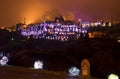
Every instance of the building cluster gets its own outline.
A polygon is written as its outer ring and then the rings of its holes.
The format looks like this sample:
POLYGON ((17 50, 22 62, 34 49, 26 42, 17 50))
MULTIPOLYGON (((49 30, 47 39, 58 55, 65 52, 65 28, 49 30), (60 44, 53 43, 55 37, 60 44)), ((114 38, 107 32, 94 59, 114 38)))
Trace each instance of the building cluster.
POLYGON ((97 22, 93 23, 85 22, 84 23, 80 22, 66 21, 62 22, 48 21, 50 22, 45 22, 36 24, 26 25, 25 24, 18 28, 18 31, 20 31, 22 35, 27 37, 29 38, 31 37, 37 39, 41 39, 41 38, 45 39, 54 40, 67 41, 73 39, 71 40, 75 40, 81 37, 82 36, 86 37, 84 36, 86 36, 88 32, 88 28, 91 27, 95 27, 100 25, 101 27, 102 25, 102 23, 101 22, 97 22))
MULTIPOLYGON (((22 35, 28 37, 28 38, 33 37, 31 38, 39 39, 44 38, 42 39, 56 40, 65 41, 72 40, 76 40, 80 38, 81 36, 85 37, 88 34, 89 36, 88 31, 89 27, 106 26, 110 26, 113 24, 110 22, 106 23, 102 21, 94 22, 82 22, 81 20, 75 21, 77 22, 73 21, 66 21, 61 17, 57 18, 56 17, 54 21, 47 21, 35 24, 26 25, 24 21, 24 24, 17 29, 22 35)), ((92 37, 91 35, 90 37, 92 37)))
POLYGON ((42 38, 52 40, 57 40, 66 41, 70 39, 74 39, 74 40, 78 39, 81 35, 82 33, 84 37, 87 33, 87 28, 82 27, 82 25, 73 23, 72 25, 71 22, 62 23, 52 22, 43 22, 45 23, 41 23, 32 25, 25 26, 28 28, 21 27, 17 29, 21 32, 22 35, 28 37, 32 36, 32 37, 37 39, 42 38))
POLYGON ((111 22, 107 22, 107 23, 101 20, 102 21, 94 22, 82 22, 80 18, 78 21, 65 21, 62 16, 60 17, 56 17, 54 21, 47 21, 34 24, 32 24, 26 25, 26 21, 24 19, 24 23, 22 23, 12 27, 6 27, 8 28, 2 27, 0 29, 5 29, 9 31, 9 32, 16 31, 16 32, 18 31, 20 32, 22 36, 24 36, 28 38, 32 38, 30 37, 37 39, 41 39, 56 40, 62 41, 75 40, 79 39, 81 36, 85 37, 88 33, 89 38, 93 38, 97 36, 103 36, 106 34, 104 33, 94 31, 96 32, 90 32, 88 31, 89 27, 93 27, 102 26, 102 27, 107 26, 112 26, 112 23, 111 22))

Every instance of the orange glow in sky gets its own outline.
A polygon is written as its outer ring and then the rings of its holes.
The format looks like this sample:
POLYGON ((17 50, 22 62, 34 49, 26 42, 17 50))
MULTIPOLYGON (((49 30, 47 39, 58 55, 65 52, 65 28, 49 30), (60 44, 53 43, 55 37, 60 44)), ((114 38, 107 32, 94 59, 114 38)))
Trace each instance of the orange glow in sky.
POLYGON ((26 24, 37 22, 39 22, 41 19, 41 17, 46 16, 52 17, 58 15, 62 15, 67 19, 76 19, 76 20, 80 18, 83 20, 81 21, 85 20, 90 21, 94 21, 100 19, 106 20, 111 19, 111 16, 114 20, 118 20, 120 21, 120 4, 120 0, 97 0, 97 3, 96 0, 11 0, 0 0, 0 26, 4 26, 8 27, 12 26, 16 24, 24 21, 24 18, 26 18, 26 24))

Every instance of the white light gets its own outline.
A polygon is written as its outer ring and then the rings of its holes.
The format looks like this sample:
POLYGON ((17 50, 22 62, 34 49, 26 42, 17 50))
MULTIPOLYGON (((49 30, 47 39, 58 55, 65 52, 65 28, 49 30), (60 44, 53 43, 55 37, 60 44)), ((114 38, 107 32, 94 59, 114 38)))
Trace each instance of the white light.
POLYGON ((108 79, 119 79, 118 75, 112 74, 111 73, 108 77, 108 79))
POLYGON ((3 65, 1 66, 7 65, 8 60, 9 59, 5 56, 4 55, 0 61, 0 65, 3 65))
POLYGON ((15 38, 11 38, 12 42, 14 39, 15 38))
POLYGON ((43 69, 43 62, 38 60, 39 61, 35 61, 34 66, 35 69, 43 69))
POLYGON ((69 72, 70 76, 78 76, 80 72, 80 70, 78 68, 74 67, 73 67, 69 69, 69 72))

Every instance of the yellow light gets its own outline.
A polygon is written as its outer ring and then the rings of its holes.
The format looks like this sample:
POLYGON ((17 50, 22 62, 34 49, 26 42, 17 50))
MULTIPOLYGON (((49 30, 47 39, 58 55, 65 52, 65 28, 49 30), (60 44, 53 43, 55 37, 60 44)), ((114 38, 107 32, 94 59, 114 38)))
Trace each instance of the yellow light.
POLYGON ((1 29, 5 29, 5 27, 1 27, 1 29))
POLYGON ((106 26, 106 22, 105 24, 104 22, 102 26, 106 26))
POLYGON ((112 23, 110 21, 109 24, 110 28, 112 25, 112 23))
POLYGON ((118 75, 114 74, 110 74, 108 77, 108 79, 119 79, 118 75))
POLYGON ((120 40, 117 41, 120 42, 120 40))

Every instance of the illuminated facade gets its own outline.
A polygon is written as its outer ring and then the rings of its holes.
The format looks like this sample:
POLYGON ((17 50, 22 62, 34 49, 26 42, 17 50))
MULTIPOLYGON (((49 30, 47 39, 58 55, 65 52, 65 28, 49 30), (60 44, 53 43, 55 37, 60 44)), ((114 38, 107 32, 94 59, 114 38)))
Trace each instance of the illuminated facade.
POLYGON ((70 39, 74 39, 74 40, 78 39, 81 35, 81 33, 85 36, 87 34, 87 30, 86 28, 82 28, 82 26, 80 25, 74 24, 76 23, 70 24, 70 22, 68 23, 64 23, 50 22, 43 22, 45 23, 33 24, 35 25, 30 25, 26 28, 24 28, 20 27, 19 30, 20 30, 22 35, 28 37, 32 36, 33 38, 38 39, 42 38, 51 40, 55 40, 66 41, 70 39))
POLYGON ((18 32, 19 30, 21 34, 22 35, 28 38, 33 37, 31 38, 40 39, 56 40, 62 41, 75 40, 76 40, 80 38, 81 36, 86 37, 87 34, 90 37, 88 38, 92 38, 106 36, 106 33, 102 32, 98 32, 100 31, 96 32, 96 31, 92 32, 88 32, 88 29, 91 27, 100 27, 109 26, 109 28, 112 24, 110 21, 108 24, 104 22, 99 21, 97 22, 82 22, 80 18, 78 21, 74 22, 75 21, 64 21, 64 19, 60 19, 58 18, 56 19, 54 20, 56 21, 47 21, 35 24, 30 24, 28 25, 24 24, 22 25, 21 23, 21 27, 17 28, 18 32))

